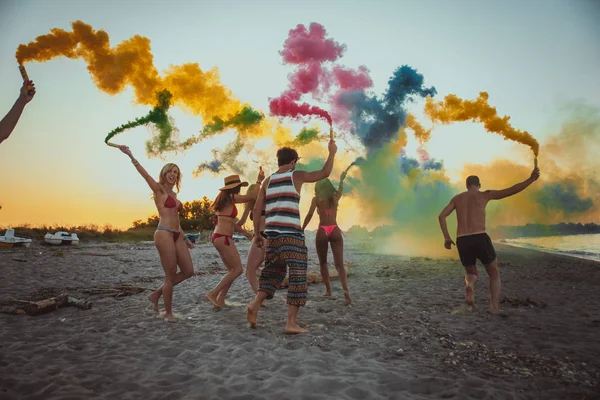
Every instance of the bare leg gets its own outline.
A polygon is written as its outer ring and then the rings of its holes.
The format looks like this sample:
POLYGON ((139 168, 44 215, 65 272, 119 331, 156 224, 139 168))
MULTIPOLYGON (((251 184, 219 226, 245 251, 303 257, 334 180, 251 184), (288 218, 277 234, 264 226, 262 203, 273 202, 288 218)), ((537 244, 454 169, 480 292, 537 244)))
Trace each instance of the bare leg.
POLYGON ((475 303, 474 294, 475 284, 478 278, 477 266, 471 267, 465 267, 465 273, 466 271, 465 280, 466 287, 465 290, 465 297, 467 306, 471 307, 475 307, 475 303))
POLYGON ((292 334, 297 334, 310 332, 307 330, 302 328, 297 324, 296 319, 300 307, 293 305, 288 305, 288 317, 285 328, 285 333, 292 334))
POLYGON ((346 305, 351 304, 351 298, 350 298, 346 272, 343 261, 343 248, 344 244, 342 235, 340 230, 338 226, 332 233, 330 237, 331 246, 336 270, 337 270, 344 293, 345 301, 346 305))
POLYGON ((259 280, 257 275, 258 267, 263 263, 265 256, 264 250, 259 248, 253 244, 252 244, 249 252, 247 261, 246 270, 246 276, 249 283, 251 287, 255 294, 258 293, 259 285, 259 280))
POLYGON ((254 300, 246 307, 247 319, 250 327, 254 329, 256 328, 257 319, 258 313, 260 309, 260 305, 263 303, 267 296, 267 293, 258 291, 256 295, 254 300))
POLYGON ((501 282, 497 263, 497 259, 490 264, 485 265, 489 278, 490 304, 490 314, 494 315, 501 312, 499 304, 499 299, 501 288, 501 282))
POLYGON ((224 305, 226 295, 234 280, 242 274, 243 269, 240 257, 236 247, 231 241, 229 245, 225 245, 225 238, 222 237, 215 240, 214 244, 228 270, 228 272, 222 279, 217 286, 206 295, 206 298, 212 303, 214 307, 219 308, 223 307, 224 305))
POLYGON ((172 312, 173 282, 175 278, 177 269, 177 258, 176 247, 171 234, 168 232, 156 231, 154 235, 154 241, 159 253, 161 261, 165 274, 165 281, 162 286, 162 290, 164 298, 165 314, 165 319, 169 322, 176 322, 172 312))
MULTIPOLYGON (((193 264, 189 250, 181 235, 175 243, 177 260, 180 270, 180 272, 176 273, 172 281, 173 286, 174 286, 191 277, 194 273, 193 264)), ((160 288, 148 295, 148 298, 152 303, 154 311, 158 312, 158 302, 163 293, 163 284, 160 288)))
POLYGON ((327 257, 329 242, 329 238, 323 229, 319 228, 317 232, 316 239, 316 249, 319 261, 321 275, 326 288, 324 296, 331 296, 331 285, 329 273, 328 268, 327 257))

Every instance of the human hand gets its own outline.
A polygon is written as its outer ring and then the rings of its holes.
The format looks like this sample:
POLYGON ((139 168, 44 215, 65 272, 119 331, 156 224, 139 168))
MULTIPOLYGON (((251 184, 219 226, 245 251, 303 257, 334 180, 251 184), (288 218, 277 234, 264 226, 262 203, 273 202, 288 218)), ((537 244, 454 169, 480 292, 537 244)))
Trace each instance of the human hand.
POLYGON ((36 92, 35 87, 32 81, 24 81, 22 86, 20 90, 19 99, 21 101, 25 103, 23 104, 26 104, 32 100, 36 92), (32 88, 30 89, 26 88, 29 84, 32 88))
POLYGON ((259 248, 264 249, 265 244, 265 240, 263 236, 259 234, 254 236, 254 245, 259 248))
POLYGON ((337 150, 337 146, 334 140, 330 140, 328 145, 328 149, 330 154, 336 154, 337 150))
POLYGON ((128 146, 124 145, 120 145, 118 148, 125 154, 131 157, 133 157, 131 151, 128 146))
POLYGON ((534 168, 534 169, 531 174, 530 178, 532 181, 536 181, 539 178, 540 174, 539 168, 534 168))
POLYGON ((258 183, 260 183, 265 179, 265 175, 264 171, 260 168, 257 180, 258 183))
POLYGON ((450 250, 452 245, 456 245, 452 240, 451 238, 446 238, 444 243, 444 247, 449 250, 450 250))

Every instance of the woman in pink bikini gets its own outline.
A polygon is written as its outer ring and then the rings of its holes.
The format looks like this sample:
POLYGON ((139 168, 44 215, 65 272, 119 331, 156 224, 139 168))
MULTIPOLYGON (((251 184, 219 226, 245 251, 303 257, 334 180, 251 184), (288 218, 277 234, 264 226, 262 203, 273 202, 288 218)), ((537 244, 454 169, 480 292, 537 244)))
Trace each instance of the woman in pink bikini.
POLYGON ((176 193, 172 190, 175 186, 179 192, 181 184, 181 176, 178 166, 172 163, 166 164, 161 170, 158 183, 154 180, 133 156, 128 146, 119 146, 120 150, 129 156, 136 169, 146 181, 153 192, 153 197, 160 219, 154 235, 154 242, 159 254, 162 266, 165 273, 165 280, 159 289, 147 296, 152 303, 154 311, 159 312, 158 301, 163 296, 165 310, 164 317, 167 322, 176 322, 172 310, 173 287, 194 274, 193 265, 189 250, 195 246, 187 239, 180 226, 179 213, 183 205, 177 200, 176 193), (179 265, 180 272, 176 272, 179 265))
MULTIPOLYGON (((259 280, 257 276, 258 267, 264 262, 265 257, 265 253, 264 249, 257 247, 253 241, 249 252, 246 265, 246 277, 251 287, 255 294, 258 292, 259 286, 259 280)), ((255 200, 247 203, 243 214, 238 223, 241 227, 244 225, 249 217, 252 222, 256 218, 260 218, 259 226, 261 231, 253 233, 255 234, 259 234, 266 238, 264 231, 265 223, 265 210, 263 209, 260 216, 253 215, 253 209, 255 205, 255 200)), ((259 185, 252 185, 248 186, 248 193, 254 192, 258 188, 254 187, 259 185)))
POLYGON ((224 181, 225 185, 220 191, 212 206, 216 213, 215 218, 215 228, 212 237, 212 241, 228 271, 228 272, 214 289, 209 292, 206 297, 213 305, 217 309, 222 308, 225 304, 225 298, 234 280, 242 274, 243 268, 239 253, 232 238, 234 232, 240 230, 240 226, 236 224, 236 218, 238 214, 236 204, 255 201, 262 182, 264 178, 264 173, 261 168, 258 176, 255 188, 253 192, 248 191, 246 195, 239 194, 241 187, 248 186, 248 182, 241 182, 239 175, 227 176, 224 181))
POLYGON ((317 182, 315 186, 315 196, 312 200, 311 206, 309 211, 305 218, 302 228, 303 231, 310 221, 316 208, 320 219, 316 237, 316 249, 320 264, 320 270, 326 289, 324 296, 331 296, 331 284, 329 275, 327 259, 328 253, 328 245, 331 245, 335 267, 339 275, 344 294, 346 305, 351 303, 347 281, 347 277, 343 261, 343 240, 342 233, 337 224, 337 212, 340 198, 342 197, 343 183, 347 172, 343 172, 340 178, 340 183, 338 189, 336 190, 330 180, 326 178, 317 182))

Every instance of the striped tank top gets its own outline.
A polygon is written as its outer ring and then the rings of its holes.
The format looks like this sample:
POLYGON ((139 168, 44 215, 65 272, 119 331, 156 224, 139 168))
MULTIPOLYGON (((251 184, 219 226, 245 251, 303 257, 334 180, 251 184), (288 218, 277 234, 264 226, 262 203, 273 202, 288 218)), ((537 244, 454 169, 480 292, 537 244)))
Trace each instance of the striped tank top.
POLYGON ((302 235, 301 224, 299 210, 300 194, 296 191, 293 180, 293 175, 294 169, 283 173, 276 173, 271 175, 268 186, 266 190, 266 221, 265 232, 282 233, 298 235, 302 235))

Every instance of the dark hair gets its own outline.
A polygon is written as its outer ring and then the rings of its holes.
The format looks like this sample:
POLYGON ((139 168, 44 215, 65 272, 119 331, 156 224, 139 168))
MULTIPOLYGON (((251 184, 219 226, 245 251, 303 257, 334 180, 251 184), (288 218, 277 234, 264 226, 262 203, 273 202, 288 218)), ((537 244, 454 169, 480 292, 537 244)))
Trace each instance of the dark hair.
POLYGON ((233 202, 232 195, 240 193, 241 185, 230 189, 220 191, 220 192, 212 204, 212 208, 217 212, 223 209, 233 202))
POLYGON ((473 175, 469 176, 468 176, 466 180, 466 184, 467 188, 471 186, 480 186, 480 181, 478 177, 473 175))
POLYGON ((282 147, 284 148, 280 148, 277 152, 278 166, 282 166, 290 163, 298 159, 298 155, 297 151, 291 148, 287 147, 282 147))
POLYGON ((339 195, 339 193, 328 178, 324 178, 316 183, 315 188, 315 193, 317 202, 323 202, 327 201, 330 209, 336 207, 336 199, 339 195))

